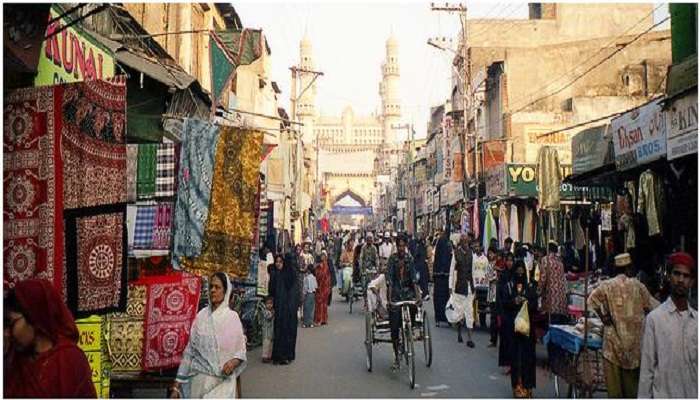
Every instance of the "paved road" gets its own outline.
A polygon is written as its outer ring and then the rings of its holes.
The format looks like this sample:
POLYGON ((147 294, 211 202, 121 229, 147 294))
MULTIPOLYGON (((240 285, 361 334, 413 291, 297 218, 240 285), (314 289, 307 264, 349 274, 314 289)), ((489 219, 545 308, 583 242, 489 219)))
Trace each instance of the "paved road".
MULTIPOLYGON (((497 365, 497 349, 488 347, 488 333, 479 331, 475 335, 476 349, 469 349, 463 344, 457 343, 455 330, 447 327, 436 328, 432 316, 433 302, 427 302, 433 336, 434 357, 432 366, 428 368, 424 365, 422 345, 417 342, 416 389, 410 390, 405 366, 395 374, 390 368, 393 356, 390 344, 379 344, 374 347, 374 370, 370 374, 366 368, 364 344, 364 316, 360 313, 349 314, 346 303, 335 294, 329 314, 329 326, 309 329, 299 329, 297 348, 297 360, 289 366, 278 366, 260 363, 260 348, 248 353, 249 365, 243 376, 242 389, 244 397, 309 397, 318 398, 341 397, 357 398, 378 397, 394 398, 409 397, 477 397, 492 398, 511 397, 510 377, 502 375, 497 365)), ((538 367, 535 397, 554 397, 553 384, 547 372, 538 367)), ((538 355, 544 358, 544 349, 538 345, 538 355)))

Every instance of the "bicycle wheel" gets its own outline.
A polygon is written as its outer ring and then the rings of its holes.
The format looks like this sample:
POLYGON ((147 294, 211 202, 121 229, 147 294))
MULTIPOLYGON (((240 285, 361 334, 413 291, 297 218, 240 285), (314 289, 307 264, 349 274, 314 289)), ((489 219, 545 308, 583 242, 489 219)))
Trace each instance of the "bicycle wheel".
POLYGON ((422 331, 422 338, 424 350, 425 362, 427 367, 430 367, 432 363, 432 338, 430 332, 430 327, 428 317, 426 312, 424 310, 423 314, 422 331))
POLYGON ((403 333, 404 341, 405 359, 406 359, 410 388, 413 389, 415 388, 415 359, 413 335, 412 326, 410 319, 410 313, 406 307, 404 311, 404 326, 403 333))
POLYGON ((365 341, 366 351, 366 364, 368 372, 372 372, 372 348, 374 340, 373 333, 373 320, 371 314, 368 312, 365 313, 366 337, 365 341))

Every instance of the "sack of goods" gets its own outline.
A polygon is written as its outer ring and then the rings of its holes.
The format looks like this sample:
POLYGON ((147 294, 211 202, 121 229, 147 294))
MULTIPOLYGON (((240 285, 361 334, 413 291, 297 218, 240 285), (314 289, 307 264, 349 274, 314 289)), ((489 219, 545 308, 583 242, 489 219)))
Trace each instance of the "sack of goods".
POLYGON ((515 332, 521 334, 525 336, 529 336, 530 332, 530 325, 529 314, 526 300, 522 305, 520 310, 517 315, 515 321, 515 332))
POLYGON ((463 319, 465 314, 464 310, 462 306, 459 302, 455 300, 454 296, 450 296, 446 305, 445 312, 446 318, 450 324, 454 324, 459 322, 463 319))

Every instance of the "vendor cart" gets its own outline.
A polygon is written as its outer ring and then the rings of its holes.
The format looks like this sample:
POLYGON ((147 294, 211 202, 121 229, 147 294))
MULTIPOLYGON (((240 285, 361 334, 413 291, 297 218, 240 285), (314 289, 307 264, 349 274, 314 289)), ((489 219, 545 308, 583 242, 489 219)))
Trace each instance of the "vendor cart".
POLYGON ((544 339, 548 354, 550 370, 554 377, 555 395, 560 398, 560 379, 569 384, 568 398, 592 397, 593 393, 606 391, 602 350, 602 339, 590 335, 585 344, 582 335, 575 330, 574 326, 568 325, 551 325, 549 330, 544 339))

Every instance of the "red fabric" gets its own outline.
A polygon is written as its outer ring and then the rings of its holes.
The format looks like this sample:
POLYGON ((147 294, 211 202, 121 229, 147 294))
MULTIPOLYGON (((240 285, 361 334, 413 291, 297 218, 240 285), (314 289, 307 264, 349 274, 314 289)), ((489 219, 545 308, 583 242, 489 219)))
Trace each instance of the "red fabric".
POLYGON ((92 379, 92 372, 88 361, 84 353, 76 344, 62 337, 52 349, 39 355, 36 359, 24 354, 17 354, 4 366, 7 372, 4 382, 4 397, 9 398, 96 398, 97 396, 92 379))
POLYGON ((328 298, 330 294, 331 287, 330 289, 331 279, 328 264, 323 262, 316 267, 315 275, 317 280, 318 287, 315 294, 315 311, 314 324, 328 323, 328 298))
POLYGON ((683 265, 693 269, 695 268, 695 263, 692 256, 690 254, 683 252, 677 252, 670 255, 669 261, 671 265, 683 265))
POLYGON ((34 360, 29 354, 21 353, 13 354, 5 368, 7 375, 4 380, 4 397, 27 397, 36 398, 59 397, 82 397, 95 398, 96 394, 92 379, 92 373, 87 359, 82 350, 78 348, 78 330, 71 314, 51 282, 44 280, 30 279, 16 283, 15 294, 27 320, 34 328, 52 340, 55 345, 51 350, 41 354, 34 360))
POLYGON ((189 340, 190 328, 197 313, 201 286, 199 277, 185 273, 179 272, 164 276, 146 277, 142 279, 147 285, 147 295, 146 312, 144 327, 143 369, 148 371, 175 367, 179 365, 184 350, 189 340))
POLYGON ((3 227, 3 252, 5 276, 12 286, 19 281, 35 277, 49 280, 62 293, 63 263, 63 177, 60 144, 62 124, 60 102, 56 87, 18 89, 5 95, 4 107, 3 178, 4 182, 3 227))

